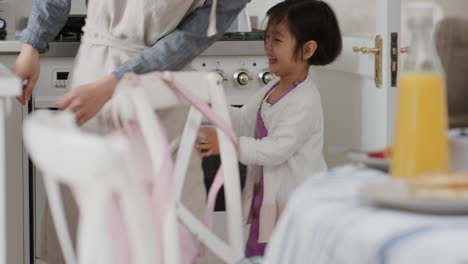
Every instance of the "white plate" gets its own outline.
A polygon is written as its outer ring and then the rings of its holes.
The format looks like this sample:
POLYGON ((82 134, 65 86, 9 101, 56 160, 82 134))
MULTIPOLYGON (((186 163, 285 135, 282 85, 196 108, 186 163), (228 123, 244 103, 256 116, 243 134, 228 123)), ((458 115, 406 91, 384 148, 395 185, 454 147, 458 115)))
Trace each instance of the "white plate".
POLYGON ((385 181, 370 183, 361 188, 360 193, 362 197, 376 205, 398 209, 418 212, 436 214, 468 214, 468 200, 420 200, 412 198, 410 194, 409 188, 403 180, 394 179, 390 179, 385 181))
POLYGON ((348 154, 348 158, 352 161, 356 163, 361 163, 367 166, 367 167, 376 169, 387 172, 389 171, 390 163, 391 163, 389 159, 376 158, 368 157, 367 154, 356 152, 350 151, 348 154))

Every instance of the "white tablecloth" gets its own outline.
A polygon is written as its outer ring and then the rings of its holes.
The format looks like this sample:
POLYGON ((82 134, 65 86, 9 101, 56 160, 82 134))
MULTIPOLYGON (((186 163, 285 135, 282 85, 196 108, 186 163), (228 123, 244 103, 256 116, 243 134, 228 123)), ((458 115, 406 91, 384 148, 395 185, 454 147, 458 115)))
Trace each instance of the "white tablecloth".
POLYGON ((276 264, 311 263, 315 264, 328 263, 357 264, 374 263, 397 264, 430 264, 435 263, 446 264, 455 263, 459 264, 468 263, 468 216, 449 216, 429 215, 374 207, 359 198, 359 188, 364 184, 374 181, 385 180, 388 175, 377 171, 350 166, 344 166, 315 176, 299 187, 292 196, 284 213, 273 234, 263 263, 276 264))

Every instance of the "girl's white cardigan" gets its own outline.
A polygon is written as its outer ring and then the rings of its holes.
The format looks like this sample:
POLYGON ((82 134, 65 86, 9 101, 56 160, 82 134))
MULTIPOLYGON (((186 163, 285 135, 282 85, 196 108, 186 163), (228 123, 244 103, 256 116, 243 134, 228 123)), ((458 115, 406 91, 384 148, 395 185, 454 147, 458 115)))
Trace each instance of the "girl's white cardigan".
POLYGON ((268 136, 259 140, 254 138, 256 126, 256 115, 263 98, 267 92, 279 79, 273 80, 252 97, 247 104, 240 108, 232 108, 231 115, 234 129, 239 137, 240 147, 240 161, 244 164, 248 165, 246 185, 243 192, 244 208, 244 221, 248 220, 254 192, 254 185, 260 175, 262 166, 264 175, 264 195, 260 215, 260 231, 259 242, 267 242, 272 231, 282 211, 289 196, 296 186, 315 173, 326 170, 327 167, 322 154, 324 135, 324 129, 323 114, 320 94, 312 79, 312 75, 309 71, 308 78, 274 105, 264 103, 262 107, 262 116, 268 132, 268 136))

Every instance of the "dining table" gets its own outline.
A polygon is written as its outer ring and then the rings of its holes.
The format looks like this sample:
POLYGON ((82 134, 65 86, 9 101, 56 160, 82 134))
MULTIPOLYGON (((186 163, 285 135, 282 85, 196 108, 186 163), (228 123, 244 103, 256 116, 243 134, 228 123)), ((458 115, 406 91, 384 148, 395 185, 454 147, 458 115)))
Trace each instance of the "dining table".
MULTIPOLYGON (((296 189, 289 199, 288 204, 275 229, 269 242, 263 262, 268 264, 301 263, 326 264, 424 264, 468 264, 468 201, 451 201, 460 211, 437 210, 441 207, 426 211, 396 206, 386 206, 371 199, 362 192, 366 187, 394 182, 395 179, 385 172, 369 168, 365 166, 353 164, 338 167, 313 175, 296 189)), ((381 188, 381 192, 398 199, 400 194, 389 188, 381 188)), ((427 201, 427 208, 431 209, 431 201, 427 201)), ((416 201, 422 203, 426 201, 416 201)))

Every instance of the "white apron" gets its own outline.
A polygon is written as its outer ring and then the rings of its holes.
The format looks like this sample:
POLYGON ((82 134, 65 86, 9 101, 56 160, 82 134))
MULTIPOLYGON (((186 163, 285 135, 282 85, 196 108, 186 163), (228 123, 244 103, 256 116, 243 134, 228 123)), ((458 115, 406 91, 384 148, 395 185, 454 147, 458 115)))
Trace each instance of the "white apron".
MULTIPOLYGON (((150 47, 159 39, 174 29, 187 14, 203 4, 205 0, 89 0, 88 13, 81 44, 76 58, 74 67, 68 85, 72 89, 84 84, 92 83, 110 74, 127 61, 133 58, 145 49, 150 47)), ((203 213, 206 197, 201 164, 201 157, 194 151, 188 170, 189 174, 185 183, 182 200, 185 205, 195 214, 201 218, 203 213)), ((50 212, 47 208, 45 215, 41 241, 40 258, 50 264, 65 264, 50 216, 50 212)), ((170 142, 182 133, 189 108, 167 109, 158 113, 167 130, 170 142)), ((86 131, 102 134, 115 130, 110 117, 109 104, 108 102, 97 115, 83 126, 86 131)), ((78 217, 76 205, 68 191, 63 191, 63 196, 71 233, 75 236, 78 217)), ((172 153, 175 159, 176 153, 172 153)))

